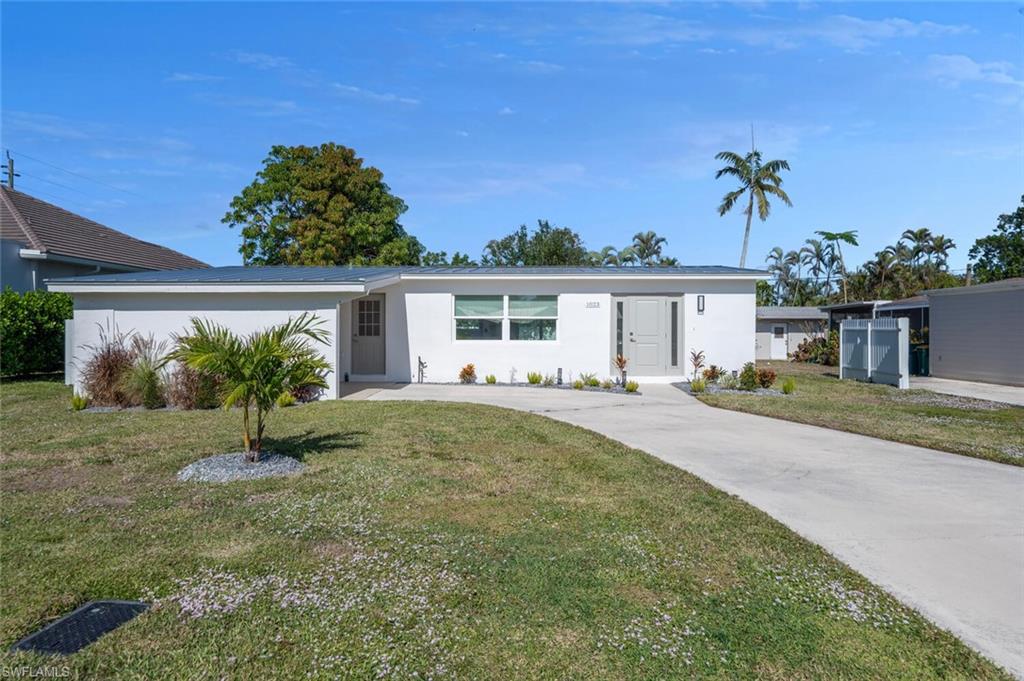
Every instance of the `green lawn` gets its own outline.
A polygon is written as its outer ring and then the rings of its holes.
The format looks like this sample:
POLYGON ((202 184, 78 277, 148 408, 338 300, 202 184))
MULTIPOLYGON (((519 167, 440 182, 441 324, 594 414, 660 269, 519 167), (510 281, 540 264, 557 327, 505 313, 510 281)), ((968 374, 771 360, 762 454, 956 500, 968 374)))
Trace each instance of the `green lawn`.
POLYGON ((1024 407, 991 408, 991 404, 969 398, 950 398, 924 390, 899 390, 891 386, 838 380, 838 368, 812 364, 774 361, 759 362, 758 366, 775 368, 779 376, 775 388, 780 388, 784 377, 792 376, 798 385, 795 394, 783 397, 768 397, 751 394, 703 394, 698 398, 709 405, 841 430, 1019 466, 1024 465, 1024 407), (957 403, 954 407, 946 403, 951 399, 957 403))
MULTIPOLYGON (((177 483, 174 472, 200 457, 238 449, 239 413, 173 412, 70 413, 68 389, 56 383, 22 382, 0 387, 3 418, 0 521, 0 640, 7 645, 88 599, 156 599, 157 607, 63 662, 85 677, 160 678, 430 677, 587 679, 602 678, 845 678, 1007 678, 1000 670, 768 516, 673 467, 589 432, 534 415, 481 406, 435 403, 327 402, 276 412, 270 424, 271 447, 302 456, 309 469, 300 477, 212 486, 177 483)), ((1 652, 0 666, 43 663, 38 658, 1 652)))

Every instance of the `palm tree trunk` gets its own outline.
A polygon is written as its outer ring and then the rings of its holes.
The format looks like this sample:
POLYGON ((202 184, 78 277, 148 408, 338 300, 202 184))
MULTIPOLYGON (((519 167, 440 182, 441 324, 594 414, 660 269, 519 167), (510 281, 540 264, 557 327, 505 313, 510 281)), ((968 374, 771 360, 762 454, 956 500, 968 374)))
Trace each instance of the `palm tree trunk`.
POLYGON ((848 303, 847 292, 847 273, 845 267, 845 263, 842 256, 841 247, 837 241, 837 249, 839 256, 839 265, 841 269, 843 287, 844 299, 844 303, 848 303))
POLYGON ((744 268, 748 249, 749 236, 751 227, 753 206, 754 198, 751 190, 747 211, 747 218, 739 267, 744 268))
POLYGON ((247 461, 251 461, 251 447, 252 443, 250 435, 250 422, 249 403, 247 402, 244 407, 243 416, 243 440, 245 451, 245 456, 247 461))

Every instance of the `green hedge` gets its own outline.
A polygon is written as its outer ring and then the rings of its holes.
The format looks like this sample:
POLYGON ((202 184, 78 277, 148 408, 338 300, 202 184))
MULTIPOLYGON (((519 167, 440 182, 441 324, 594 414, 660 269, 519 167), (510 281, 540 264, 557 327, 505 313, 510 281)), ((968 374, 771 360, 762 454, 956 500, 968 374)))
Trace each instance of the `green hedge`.
POLYGON ((0 375, 9 376, 61 371, 64 363, 64 321, 73 316, 73 304, 70 296, 63 293, 36 291, 19 294, 9 288, 0 295, 0 375))

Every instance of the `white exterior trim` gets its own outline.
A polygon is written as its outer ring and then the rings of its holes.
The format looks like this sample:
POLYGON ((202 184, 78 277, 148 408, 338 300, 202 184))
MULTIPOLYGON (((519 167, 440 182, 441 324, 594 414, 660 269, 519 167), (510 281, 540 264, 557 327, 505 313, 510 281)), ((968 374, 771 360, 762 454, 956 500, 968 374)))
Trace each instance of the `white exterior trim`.
POLYGON ((367 292, 366 285, 359 283, 318 284, 298 284, 228 283, 213 282, 206 284, 175 284, 167 283, 145 284, 86 284, 56 283, 48 284, 48 290, 59 292, 74 293, 206 293, 212 294, 231 293, 363 293, 367 292))

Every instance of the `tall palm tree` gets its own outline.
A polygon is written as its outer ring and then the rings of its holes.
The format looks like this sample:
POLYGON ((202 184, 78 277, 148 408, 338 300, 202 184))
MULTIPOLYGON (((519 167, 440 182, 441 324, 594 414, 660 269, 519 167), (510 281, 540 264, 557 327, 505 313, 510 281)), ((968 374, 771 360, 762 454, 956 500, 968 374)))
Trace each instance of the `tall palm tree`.
POLYGON ((815 278, 814 284, 816 292, 819 288, 819 278, 821 274, 826 272, 827 266, 831 258, 829 251, 829 246, 816 239, 807 239, 804 246, 799 250, 799 256, 801 264, 809 267, 809 271, 815 278))
POLYGON ((609 245, 604 247, 599 251, 590 251, 589 256, 592 263, 597 266, 618 266, 621 264, 618 251, 614 246, 609 245))
POLYGON ((305 387, 328 388, 325 377, 331 366, 316 350, 310 342, 329 343, 329 337, 317 317, 309 313, 304 313, 282 324, 241 337, 224 327, 210 321, 193 318, 190 333, 175 337, 176 346, 164 361, 178 361, 196 370, 220 377, 222 381, 222 402, 225 410, 237 405, 243 408, 243 442, 248 462, 257 462, 260 456, 267 416, 283 394, 305 387), (251 429, 251 414, 254 408, 256 421, 255 435, 251 429))
POLYGON ((656 234, 656 232, 649 230, 645 232, 639 232, 634 235, 632 246, 640 263, 645 266, 651 266, 657 263, 661 257, 662 251, 662 245, 666 243, 667 239, 656 234))
POLYGON ((782 247, 775 246, 766 257, 767 271, 772 275, 774 280, 773 289, 776 297, 782 300, 784 283, 781 275, 782 275, 785 267, 784 263, 785 257, 782 247))
POLYGON ((928 228, 921 228, 914 230, 908 229, 903 232, 900 241, 906 240, 911 246, 911 252, 912 254, 911 263, 916 265, 921 257, 928 254, 932 235, 928 228))
POLYGON ((754 149, 744 156, 728 151, 723 151, 716 155, 716 160, 724 161, 728 164, 716 172, 715 179, 728 175, 739 180, 740 186, 724 196, 718 209, 719 215, 723 216, 730 211, 743 196, 747 194, 746 223, 739 267, 744 267, 748 248, 750 230, 756 202, 758 217, 762 222, 768 218, 770 211, 769 194, 776 197, 791 207, 792 202, 781 186, 783 182, 780 173, 791 168, 786 160, 774 160, 763 162, 760 151, 754 149))
POLYGON ((953 240, 942 235, 934 235, 931 240, 929 249, 931 254, 935 259, 935 263, 941 271, 946 269, 948 260, 949 252, 957 247, 953 240))
POLYGON ((837 262, 842 279, 843 286, 844 302, 848 302, 847 285, 847 273, 841 250, 841 244, 846 243, 853 246, 859 245, 857 239, 857 230, 851 230, 840 232, 835 232, 820 230, 815 232, 828 242, 834 245, 837 253, 837 262))
POLYGON ((885 298, 885 289, 886 277, 893 274, 898 265, 897 258, 891 247, 875 252, 875 259, 867 263, 865 267, 869 273, 877 282, 875 289, 876 293, 873 297, 878 298, 885 298))

